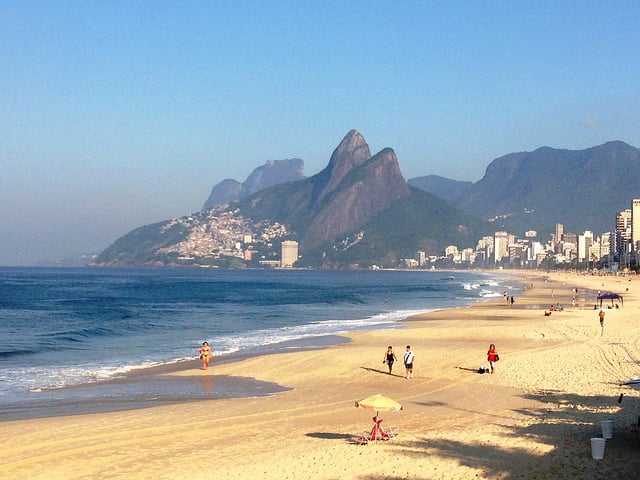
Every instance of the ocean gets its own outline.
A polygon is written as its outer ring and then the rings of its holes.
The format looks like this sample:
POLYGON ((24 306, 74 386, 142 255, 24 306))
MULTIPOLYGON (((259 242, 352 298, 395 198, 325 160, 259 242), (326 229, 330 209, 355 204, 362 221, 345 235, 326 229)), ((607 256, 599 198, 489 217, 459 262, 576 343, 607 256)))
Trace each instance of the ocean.
POLYGON ((249 378, 216 379, 215 389, 192 378, 172 379, 151 374, 191 362, 198 367, 197 350, 205 339, 211 346, 215 361, 228 361, 238 357, 304 348, 320 348, 343 341, 339 336, 356 330, 401 328, 401 321, 414 314, 465 305, 499 297, 508 289, 517 297, 520 286, 502 273, 415 271, 329 271, 283 270, 22 268, 0 268, 0 420, 131 408, 208 398, 263 395, 280 391, 283 386, 264 384, 249 378))

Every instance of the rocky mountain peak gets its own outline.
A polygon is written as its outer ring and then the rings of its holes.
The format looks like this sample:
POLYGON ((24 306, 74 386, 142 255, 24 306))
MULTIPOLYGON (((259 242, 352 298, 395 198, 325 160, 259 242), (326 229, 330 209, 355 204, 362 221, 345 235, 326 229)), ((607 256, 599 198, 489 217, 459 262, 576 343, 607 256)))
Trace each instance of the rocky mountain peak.
MULTIPOLYGON (((337 236, 365 224, 377 213, 387 208, 396 200, 410 196, 410 190, 400 170, 396 154, 391 148, 385 148, 377 154, 361 163, 352 164, 351 170, 344 171, 340 183, 331 191, 323 191, 326 201, 316 206, 320 209, 311 221, 301 244, 307 248, 314 248, 326 241, 330 241, 337 236)), ((359 153, 353 157, 356 162, 360 161, 359 154, 369 150, 366 143, 356 143, 356 149, 350 151, 359 153)))
POLYGON ((268 187, 279 184, 292 181, 296 181, 304 178, 304 162, 302 159, 294 158, 293 159, 277 160, 269 160, 262 166, 255 168, 242 184, 232 179, 226 179, 214 186, 209 197, 204 205, 203 210, 207 210, 219 205, 226 204, 244 199, 257 192, 268 187))
POLYGON ((356 130, 352 128, 343 139, 334 151, 326 168, 317 175, 317 181, 314 193, 314 202, 321 202, 325 197, 336 189, 347 175, 353 170, 364 163, 371 158, 371 154, 370 149, 363 136, 356 130))

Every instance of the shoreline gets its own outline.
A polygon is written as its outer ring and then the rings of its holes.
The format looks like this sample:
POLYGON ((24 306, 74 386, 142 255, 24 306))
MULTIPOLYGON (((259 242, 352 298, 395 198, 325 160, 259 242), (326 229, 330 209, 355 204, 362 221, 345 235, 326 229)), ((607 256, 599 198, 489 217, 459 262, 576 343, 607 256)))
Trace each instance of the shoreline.
POLYGON ((216 379, 244 377, 285 386, 291 390, 264 397, 207 400, 124 411, 0 422, 0 434, 13 441, 0 455, 0 466, 10 478, 199 478, 301 478, 440 478, 444 479, 489 478, 611 478, 634 475, 640 467, 640 442, 628 427, 638 415, 640 391, 619 384, 639 373, 640 336, 634 329, 638 294, 634 283, 614 277, 584 277, 576 274, 527 272, 517 277, 533 284, 511 308, 500 299, 459 308, 435 311, 405 320, 406 328, 349 332, 350 342, 324 348, 278 353, 216 364, 205 371, 198 368, 165 373, 170 377, 210 377, 215 389, 216 379), (402 412, 380 412, 386 426, 392 426, 399 434, 393 441, 363 446, 352 444, 352 438, 370 428, 372 412, 354 408, 353 402, 375 393, 385 394, 403 404, 402 412), (625 296, 623 309, 607 311, 603 336, 598 335, 597 313, 591 308, 569 308, 573 286, 586 291, 615 288, 625 296), (416 353, 415 379, 402 378, 402 365, 397 363, 391 376, 381 362, 387 344, 393 344, 399 358, 408 342, 416 353), (605 459, 597 461, 590 457, 589 437, 598 435, 600 420, 610 418, 616 422, 615 438, 607 441, 605 459), (501 357, 494 375, 477 373, 489 343, 495 343, 501 357), (566 308, 547 317, 536 306, 554 304, 558 301, 566 308))
MULTIPOLYGON (((50 417, 61 415, 108 412, 144 408, 175 403, 221 398, 240 398, 273 394, 288 390, 288 386, 270 382, 260 382, 249 376, 228 376, 236 379, 236 385, 228 381, 222 389, 213 389, 201 379, 201 375, 184 375, 172 388, 162 376, 169 373, 197 369, 201 362, 194 358, 173 360, 150 366, 136 366, 107 378, 88 380, 81 383, 33 389, 20 395, 12 401, 6 395, 0 405, 0 421, 50 417)), ((216 355, 212 357, 211 366, 223 363, 236 362, 253 357, 260 357, 281 353, 300 352, 312 349, 332 347, 350 341, 349 335, 359 332, 405 328, 411 318, 409 310, 401 311, 393 323, 376 323, 358 326, 336 333, 318 334, 270 344, 256 345, 245 350, 216 355)), ((422 314, 444 309, 463 308, 470 305, 494 301, 496 297, 479 295, 474 299, 468 298, 468 305, 440 307, 435 310, 424 308, 422 314)), ((497 276, 507 281, 512 277, 498 272, 497 276)), ((518 291, 522 285, 514 284, 506 287, 518 291)), ((496 272, 482 272, 484 276, 496 277, 496 272)), ((479 280, 479 285, 485 285, 479 280)))
MULTIPOLYGON (((288 387, 271 382, 263 382, 251 377, 224 376, 216 377, 216 390, 213 389, 207 373, 200 368, 200 359, 184 360, 148 367, 135 369, 110 379, 69 386, 48 388, 35 392, 29 401, 7 402, 0 407, 0 422, 92 413, 102 413, 149 408, 156 406, 229 398, 247 398, 271 395, 290 390, 288 387), (180 372, 199 370, 202 375, 180 375, 180 372)), ((328 347, 350 342, 349 337, 337 335, 321 335, 276 343, 253 351, 232 353, 213 357, 210 368, 227 363, 239 362, 252 357, 263 357, 290 352, 301 352, 328 347)))

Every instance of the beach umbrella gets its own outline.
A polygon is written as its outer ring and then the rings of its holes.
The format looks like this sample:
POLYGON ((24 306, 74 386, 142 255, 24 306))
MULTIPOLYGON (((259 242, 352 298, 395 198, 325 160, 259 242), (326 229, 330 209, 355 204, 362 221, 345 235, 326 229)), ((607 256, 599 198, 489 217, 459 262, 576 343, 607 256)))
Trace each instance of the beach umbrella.
POLYGON ((364 409, 369 410, 376 411, 376 417, 379 411, 397 411, 402 410, 403 407, 396 401, 384 396, 380 394, 376 394, 365 398, 359 401, 355 402, 355 407, 364 409))
POLYGON ((361 409, 376 411, 376 414, 373 418, 374 425, 368 438, 367 436, 367 441, 378 440, 388 440, 394 437, 395 435, 392 430, 385 432, 381 425, 382 419, 379 418, 378 413, 380 411, 395 411, 402 410, 402 406, 397 402, 380 394, 376 394, 354 403, 357 408, 363 408, 361 409))

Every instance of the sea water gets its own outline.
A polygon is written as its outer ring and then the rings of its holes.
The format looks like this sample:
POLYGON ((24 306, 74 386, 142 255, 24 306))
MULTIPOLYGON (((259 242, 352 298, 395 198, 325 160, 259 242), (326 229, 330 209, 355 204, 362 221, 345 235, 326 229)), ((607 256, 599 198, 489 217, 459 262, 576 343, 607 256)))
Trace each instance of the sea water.
MULTIPOLYGON (((413 314, 466 305, 501 295, 506 288, 516 291, 520 287, 504 275, 474 272, 392 271, 229 270, 215 269, 132 269, 0 268, 0 420, 17 405, 32 405, 61 398, 61 392, 82 386, 97 385, 125 377, 133 371, 196 359, 202 341, 209 341, 215 359, 324 345, 319 339, 365 329, 400 328, 400 321, 413 314)), ((77 390, 76 396, 99 395, 100 390, 77 390)))

